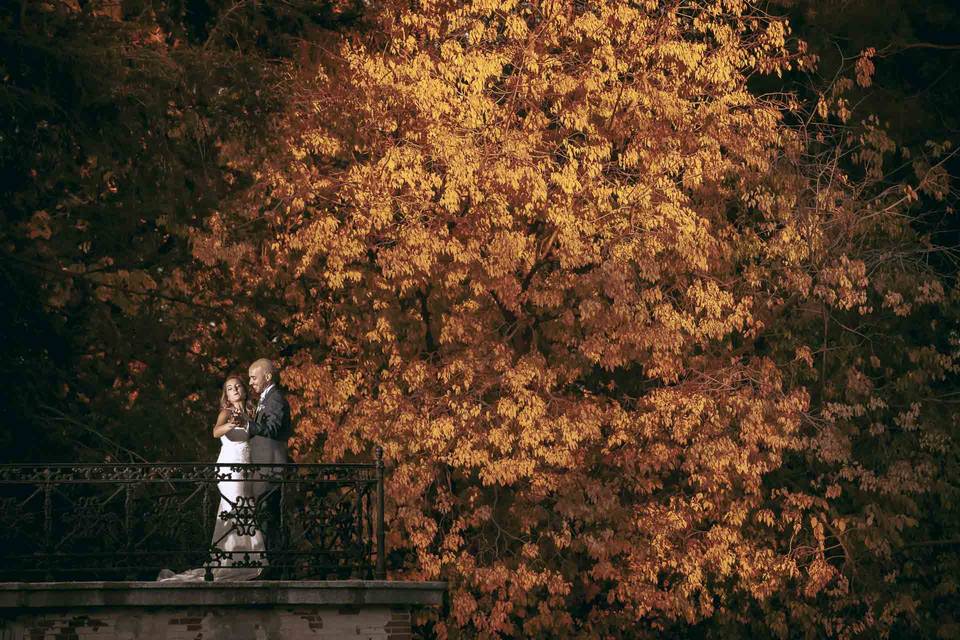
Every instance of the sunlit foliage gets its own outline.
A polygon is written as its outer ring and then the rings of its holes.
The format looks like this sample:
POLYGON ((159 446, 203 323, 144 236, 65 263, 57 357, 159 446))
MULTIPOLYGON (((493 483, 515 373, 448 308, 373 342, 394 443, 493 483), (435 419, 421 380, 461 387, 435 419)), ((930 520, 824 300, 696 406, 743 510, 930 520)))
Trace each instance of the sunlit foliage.
MULTIPOLYGON (((234 221, 264 219, 268 238, 235 264, 238 280, 254 270, 296 310, 284 320, 286 340, 297 345, 287 363, 287 383, 299 394, 301 438, 322 437, 324 458, 340 458, 382 443, 391 464, 390 548, 406 551, 402 574, 452 581, 452 613, 434 629, 442 634, 595 636, 699 624, 706 619, 729 635, 738 623, 754 622, 772 636, 883 633, 919 606, 891 560, 906 531, 918 523, 918 501, 935 489, 954 424, 925 403, 956 370, 957 348, 951 293, 922 259, 931 247, 909 225, 918 187, 934 194, 936 179, 892 188, 882 181, 884 160, 896 147, 875 122, 853 137, 835 126, 851 117, 841 86, 810 106, 787 94, 757 95, 747 87, 751 76, 792 73, 814 64, 785 22, 735 0, 692 3, 445 2, 380 4, 368 32, 344 40, 313 82, 300 86, 276 155, 261 169, 259 189, 230 211, 234 221)), ((196 244, 200 259, 215 261, 219 249, 196 244)))
MULTIPOLYGON (((918 154, 899 147, 879 120, 857 114, 848 92, 870 85, 875 69, 871 52, 818 95, 756 90, 810 72, 817 60, 785 20, 739 0, 645 2, 383 1, 367 3, 362 19, 329 2, 330 16, 351 16, 320 34, 297 29, 274 76, 260 130, 213 137, 216 170, 227 184, 196 220, 182 220, 172 233, 193 255, 164 276, 116 269, 94 293, 126 314, 139 313, 114 292, 132 287, 165 310, 171 338, 188 362, 218 375, 234 364, 229 348, 272 350, 281 359, 299 425, 295 445, 299 459, 352 460, 382 444, 388 463, 388 545, 393 576, 450 581, 450 614, 423 613, 422 628, 441 637, 870 637, 920 630, 950 637, 956 592, 956 526, 957 449, 952 411, 960 353, 956 288, 942 267, 953 257, 917 224, 920 207, 949 199, 951 144, 933 140, 918 154), (153 287, 180 300, 151 298, 153 287)), ((226 33, 258 43, 270 22, 250 7, 245 21, 233 17, 206 36, 231 51, 226 33)), ((45 209, 22 224, 39 245, 54 238, 55 215, 45 209)))

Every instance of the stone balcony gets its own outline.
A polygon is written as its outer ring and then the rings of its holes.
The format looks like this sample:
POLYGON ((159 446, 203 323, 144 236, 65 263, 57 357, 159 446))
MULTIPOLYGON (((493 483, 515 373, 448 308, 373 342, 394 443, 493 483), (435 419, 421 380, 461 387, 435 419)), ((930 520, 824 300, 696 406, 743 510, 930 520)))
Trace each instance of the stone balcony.
POLYGON ((145 582, 0 583, 0 636, 3 640, 138 639, 179 640, 288 640, 350 638, 357 640, 409 640, 411 636, 411 613, 417 607, 442 607, 447 583, 376 580, 346 580, 312 581, 280 581, 167 583, 145 582))
POLYGON ((336 465, 85 464, 51 465, 0 465, 0 640, 162 639, 297 640, 311 638, 410 639, 412 613, 419 607, 443 607, 446 583, 385 580, 389 567, 384 541, 383 463, 377 462, 336 465), (222 529, 247 532, 260 530, 275 536, 263 551, 234 551, 210 537, 218 520, 222 529), (223 501, 232 483, 252 478, 270 488, 266 495, 228 504, 223 501), (196 572, 191 581, 155 582, 159 569, 196 572), (230 581, 232 570, 252 568, 265 573, 251 581, 230 581))

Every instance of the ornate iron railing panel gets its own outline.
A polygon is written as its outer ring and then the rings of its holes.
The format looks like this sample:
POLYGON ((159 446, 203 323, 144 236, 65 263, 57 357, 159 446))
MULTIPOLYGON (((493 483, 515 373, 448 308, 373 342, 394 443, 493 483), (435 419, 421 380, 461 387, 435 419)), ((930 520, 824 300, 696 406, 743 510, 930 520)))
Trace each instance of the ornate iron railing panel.
POLYGON ((376 462, 368 464, 0 464, 0 580, 153 580, 164 569, 201 579, 229 579, 245 568, 259 569, 262 576, 278 579, 384 578, 383 467, 379 449, 376 462))

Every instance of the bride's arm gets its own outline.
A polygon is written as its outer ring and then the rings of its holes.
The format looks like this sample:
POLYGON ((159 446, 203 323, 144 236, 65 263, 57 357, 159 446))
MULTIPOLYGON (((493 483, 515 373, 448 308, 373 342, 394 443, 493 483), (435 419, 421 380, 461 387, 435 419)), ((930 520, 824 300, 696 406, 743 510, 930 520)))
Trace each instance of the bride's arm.
POLYGON ((214 438, 219 438, 223 436, 233 429, 234 429, 236 425, 229 421, 231 414, 229 410, 223 408, 219 414, 215 426, 213 427, 212 434, 214 438))

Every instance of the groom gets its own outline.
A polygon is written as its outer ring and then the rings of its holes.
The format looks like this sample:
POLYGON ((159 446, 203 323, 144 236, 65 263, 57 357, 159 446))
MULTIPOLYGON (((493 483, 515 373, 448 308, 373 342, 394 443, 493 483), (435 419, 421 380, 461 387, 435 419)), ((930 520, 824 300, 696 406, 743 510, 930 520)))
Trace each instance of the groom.
MULTIPOLYGON (((289 404, 277 384, 279 380, 276 365, 270 359, 259 359, 249 367, 249 386, 259 398, 254 418, 246 420, 245 428, 250 437, 251 462, 261 464, 280 464, 288 462, 287 441, 292 434, 292 429, 289 404)), ((262 471, 268 480, 253 480, 252 489, 258 503, 262 504, 265 520, 263 524, 268 560, 273 566, 265 571, 263 575, 279 573, 275 561, 270 561, 271 552, 285 548, 284 532, 280 524, 280 496, 279 485, 269 480, 271 476, 282 474, 282 469, 271 470, 267 468, 262 471)))
MULTIPOLYGON (((287 441, 292 434, 290 407, 281 390, 277 387, 278 375, 276 367, 270 359, 259 359, 249 367, 249 386, 259 398, 254 419, 247 419, 245 427, 251 438, 251 458, 253 463, 284 463, 288 461, 287 448, 287 441)), ((257 490, 258 496, 269 487, 262 487, 257 490)))

